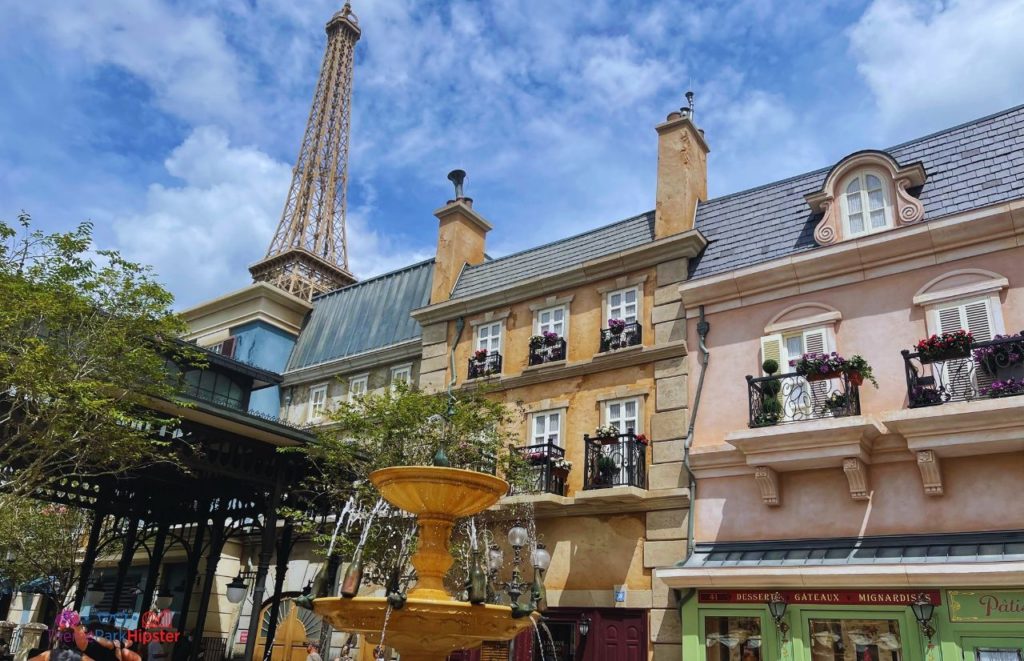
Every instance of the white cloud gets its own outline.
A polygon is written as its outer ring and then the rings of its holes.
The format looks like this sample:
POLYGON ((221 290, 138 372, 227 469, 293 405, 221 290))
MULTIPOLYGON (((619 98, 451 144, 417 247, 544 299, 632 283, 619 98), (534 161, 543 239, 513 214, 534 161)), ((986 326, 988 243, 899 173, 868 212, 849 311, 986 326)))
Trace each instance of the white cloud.
MULTIPOLYGON (((150 185, 142 211, 115 219, 113 226, 118 246, 130 257, 153 265, 160 277, 178 296, 178 306, 187 306, 243 286, 250 282, 244 266, 262 258, 278 223, 291 174, 291 167, 268 156, 257 148, 232 146, 225 132, 212 126, 197 127, 164 161, 167 172, 183 182, 178 186, 150 185)), ((352 271, 363 278, 431 256, 422 251, 404 250, 368 227, 363 210, 357 209, 349 217, 348 237, 352 271)))
POLYGON ((876 0, 849 32, 851 52, 858 62, 858 69, 874 95, 881 118, 887 128, 897 133, 913 130, 915 134, 944 127, 1021 103, 1024 99, 1024 60, 1021 56, 1020 38, 1024 31, 1024 4, 1018 0, 958 0, 942 3, 919 0, 876 0))

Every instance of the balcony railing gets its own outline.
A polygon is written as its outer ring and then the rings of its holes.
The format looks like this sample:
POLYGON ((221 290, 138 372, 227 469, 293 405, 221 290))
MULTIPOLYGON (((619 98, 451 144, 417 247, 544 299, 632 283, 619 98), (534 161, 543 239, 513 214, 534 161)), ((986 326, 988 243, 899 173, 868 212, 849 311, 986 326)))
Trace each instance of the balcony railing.
POLYGON ((547 493, 564 496, 566 491, 566 486, 569 470, 556 465, 565 457, 564 449, 550 441, 546 443, 515 448, 523 457, 528 465, 527 482, 526 486, 520 489, 512 489, 512 493, 520 492, 531 493, 547 493))
POLYGON ((970 353, 951 353, 943 355, 929 355, 905 350, 901 352, 904 360, 908 393, 908 404, 910 408, 939 405, 947 402, 966 401, 977 399, 1024 395, 1024 332, 1018 335, 1003 337, 973 344, 970 353))
POLYGON ((567 346, 565 338, 560 338, 557 342, 551 345, 544 344, 540 346, 530 346, 529 353, 529 366, 538 365, 550 362, 566 360, 567 354, 567 346))
POLYGON ((471 357, 468 362, 468 379, 480 378, 496 374, 500 374, 502 370, 502 357, 499 352, 495 351, 487 354, 481 360, 475 357, 471 357))
POLYGON ((585 454, 584 459, 584 489, 588 490, 624 486, 630 486, 646 489, 646 452, 647 444, 644 438, 636 436, 633 432, 610 437, 592 437, 584 435, 585 454))
POLYGON ((605 328, 601 330, 600 352, 604 352, 639 345, 642 343, 642 326, 636 322, 626 323, 620 331, 612 328, 605 328))
POLYGON ((849 375, 841 373, 832 377, 810 381, 805 377, 794 372, 762 377, 747 376, 749 413, 749 427, 760 427, 816 419, 860 415, 859 386, 851 381, 849 375))

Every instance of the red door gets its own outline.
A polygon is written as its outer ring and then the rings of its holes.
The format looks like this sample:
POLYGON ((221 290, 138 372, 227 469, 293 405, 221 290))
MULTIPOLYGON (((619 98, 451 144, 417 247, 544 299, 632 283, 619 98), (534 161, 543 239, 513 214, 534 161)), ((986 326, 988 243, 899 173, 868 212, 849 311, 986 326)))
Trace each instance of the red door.
POLYGON ((585 661, 602 661, 606 660, 623 661, 646 661, 647 655, 645 613, 634 611, 601 611, 595 614, 588 639, 593 639, 593 645, 586 644, 585 661))

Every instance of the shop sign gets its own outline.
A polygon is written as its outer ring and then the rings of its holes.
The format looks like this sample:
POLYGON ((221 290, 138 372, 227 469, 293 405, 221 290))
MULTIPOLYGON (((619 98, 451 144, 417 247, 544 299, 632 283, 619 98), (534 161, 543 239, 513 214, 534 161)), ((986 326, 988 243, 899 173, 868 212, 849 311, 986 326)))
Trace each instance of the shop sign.
POLYGON ((1003 590, 957 591, 949 590, 948 594, 951 621, 962 622, 1024 623, 1024 591, 1003 590))
POLYGON ((829 605, 884 606, 889 605, 908 606, 922 594, 927 595, 936 606, 941 604, 941 592, 936 590, 784 590, 775 591, 755 590, 727 591, 701 590, 698 594, 699 603, 712 604, 716 603, 729 604, 767 604, 774 594, 781 594, 788 605, 829 605))

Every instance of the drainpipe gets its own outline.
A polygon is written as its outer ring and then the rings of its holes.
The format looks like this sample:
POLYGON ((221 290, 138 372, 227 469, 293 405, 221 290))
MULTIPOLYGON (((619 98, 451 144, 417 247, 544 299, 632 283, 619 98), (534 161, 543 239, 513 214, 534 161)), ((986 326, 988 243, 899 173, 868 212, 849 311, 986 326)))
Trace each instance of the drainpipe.
MULTIPOLYGON (((695 424, 699 408, 704 380, 708 367, 710 355, 705 342, 710 329, 710 324, 705 318, 704 305, 699 305, 699 320, 697 327, 701 357, 701 371, 697 386, 693 408, 691 413, 686 437, 684 443, 684 453, 683 462, 688 474, 690 507, 688 515, 687 550, 685 560, 689 559, 692 555, 694 550, 694 504, 696 497, 697 484, 690 463, 690 451, 694 437, 695 424)), ((687 594, 686 599, 693 595, 687 594)))

